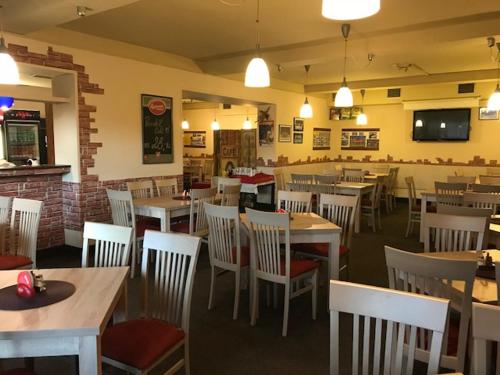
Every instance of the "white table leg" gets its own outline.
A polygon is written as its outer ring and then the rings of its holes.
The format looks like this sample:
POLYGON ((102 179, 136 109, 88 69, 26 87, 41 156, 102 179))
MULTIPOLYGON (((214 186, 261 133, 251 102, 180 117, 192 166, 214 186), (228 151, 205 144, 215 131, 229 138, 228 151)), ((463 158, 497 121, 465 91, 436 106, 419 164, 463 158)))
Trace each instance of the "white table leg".
POLYGON ((329 272, 329 280, 339 280, 340 266, 339 254, 340 248, 340 236, 338 232, 333 235, 329 245, 329 272))
POLYGON ((101 350, 101 340, 100 336, 84 336, 80 337, 79 350, 79 373, 87 375, 102 375, 101 350))
POLYGON ((420 242, 424 242, 424 224, 426 211, 427 203, 427 197, 425 194, 421 196, 421 205, 420 224, 420 232, 419 230, 420 236, 420 242))
POLYGON ((170 222, 171 220, 170 215, 170 211, 166 210, 162 210, 160 217, 161 225, 161 231, 164 232, 170 232, 170 222))

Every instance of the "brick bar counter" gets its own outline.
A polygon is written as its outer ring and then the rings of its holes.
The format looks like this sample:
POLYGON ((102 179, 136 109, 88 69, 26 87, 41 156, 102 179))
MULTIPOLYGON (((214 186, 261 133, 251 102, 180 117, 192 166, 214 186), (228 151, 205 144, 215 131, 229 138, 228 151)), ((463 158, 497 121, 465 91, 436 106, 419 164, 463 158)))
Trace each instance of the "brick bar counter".
POLYGON ((39 200, 43 201, 43 205, 38 236, 37 249, 43 249, 64 244, 64 227, 63 212, 62 175, 70 172, 70 166, 66 165, 43 165, 39 166, 26 166, 0 169, 0 195, 39 200))

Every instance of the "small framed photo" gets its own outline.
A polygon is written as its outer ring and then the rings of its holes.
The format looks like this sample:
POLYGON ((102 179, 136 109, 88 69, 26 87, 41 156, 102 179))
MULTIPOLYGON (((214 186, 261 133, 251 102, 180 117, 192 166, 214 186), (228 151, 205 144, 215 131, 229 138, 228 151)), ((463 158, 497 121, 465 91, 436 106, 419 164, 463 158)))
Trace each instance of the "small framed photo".
POLYGON ((479 110, 479 120, 498 120, 499 118, 499 116, 498 111, 490 110, 489 110, 485 107, 480 107, 479 110))
POLYGON ((294 117, 293 123, 293 127, 295 132, 302 132, 304 129, 304 119, 298 117, 294 117))
POLYGON ((279 134, 278 141, 281 142, 291 142, 292 140, 292 126, 290 125, 280 124, 279 127, 279 134))
POLYGON ((296 144, 303 144, 303 133, 294 133, 293 136, 293 143, 296 144))

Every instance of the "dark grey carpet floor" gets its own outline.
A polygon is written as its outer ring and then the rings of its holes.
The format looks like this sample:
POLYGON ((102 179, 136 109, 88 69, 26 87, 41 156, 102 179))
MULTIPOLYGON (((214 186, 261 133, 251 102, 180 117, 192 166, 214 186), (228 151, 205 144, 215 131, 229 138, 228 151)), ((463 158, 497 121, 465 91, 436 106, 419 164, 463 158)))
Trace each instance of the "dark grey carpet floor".
MULTIPOLYGON (((288 338, 281 337, 281 330, 283 310, 281 303, 276 310, 262 302, 260 318, 254 328, 249 323, 248 292, 242 291, 239 319, 232 321, 233 293, 233 275, 228 273, 220 277, 217 282, 215 308, 207 311, 210 272, 207 249, 203 247, 197 268, 192 302, 191 325, 191 362, 193 375, 280 375, 329 374, 329 316, 327 312, 327 285, 324 269, 318 302, 318 317, 314 322, 311 318, 311 304, 310 293, 292 300, 290 307, 288 338)), ((384 255, 384 244, 415 252, 423 251, 416 232, 408 239, 404 238, 407 216, 407 205, 400 202, 394 212, 382 216, 383 229, 374 234, 364 221, 361 232, 353 238, 349 269, 349 281, 387 287, 387 279, 384 255)), ((39 252, 39 268, 66 267, 78 267, 80 263, 80 249, 65 247, 39 252)), ((75 362, 73 357, 35 358, 35 369, 38 374, 75 374, 75 362)), ((132 318, 139 312, 139 278, 130 281, 129 292, 130 311, 132 318)), ((341 357, 345 357, 350 347, 351 337, 346 323, 342 328, 341 357)), ((18 360, 3 361, 6 368, 23 363, 18 360)), ((116 374, 121 372, 105 367, 105 373, 116 374)), ((342 373, 349 373, 350 365, 342 366, 342 373)))

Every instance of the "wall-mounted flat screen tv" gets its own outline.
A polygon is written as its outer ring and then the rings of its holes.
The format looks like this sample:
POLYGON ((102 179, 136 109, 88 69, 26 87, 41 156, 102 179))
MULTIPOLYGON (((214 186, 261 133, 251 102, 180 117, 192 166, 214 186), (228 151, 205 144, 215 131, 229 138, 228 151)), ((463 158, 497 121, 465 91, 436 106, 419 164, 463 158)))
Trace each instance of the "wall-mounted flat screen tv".
POLYGON ((469 140, 470 124, 470 108, 463 108, 459 109, 447 109, 414 111, 413 126, 413 141, 465 141, 469 140))

